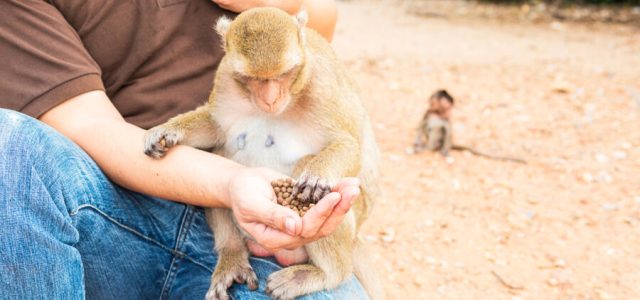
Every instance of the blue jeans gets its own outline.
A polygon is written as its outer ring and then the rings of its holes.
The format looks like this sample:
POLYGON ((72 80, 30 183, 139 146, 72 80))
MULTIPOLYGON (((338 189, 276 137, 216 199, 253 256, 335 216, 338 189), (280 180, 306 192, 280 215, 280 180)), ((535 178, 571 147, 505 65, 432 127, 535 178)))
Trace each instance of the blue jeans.
MULTIPOLYGON (((213 238, 201 208, 141 195, 118 186, 111 182, 88 155, 72 142, 41 122, 14 111, 0 109, 0 299, 204 299, 217 258, 213 249, 213 238)), ((259 291, 249 291, 245 285, 233 285, 229 292, 234 299, 269 299, 264 293, 266 276, 282 268, 272 260, 252 257, 251 263, 260 281, 259 291)), ((308 295, 304 299, 356 299, 367 298, 357 279, 353 278, 334 290, 308 295)))

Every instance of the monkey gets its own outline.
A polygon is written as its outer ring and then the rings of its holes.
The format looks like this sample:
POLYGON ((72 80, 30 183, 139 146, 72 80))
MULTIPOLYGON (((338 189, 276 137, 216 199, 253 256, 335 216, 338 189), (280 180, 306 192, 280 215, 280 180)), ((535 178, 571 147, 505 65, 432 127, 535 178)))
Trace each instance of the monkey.
MULTIPOLYGON (((215 74, 213 88, 206 103, 192 111, 177 116, 145 132, 144 151, 147 156, 159 159, 177 144, 208 150, 250 167, 267 167, 297 179, 294 189, 295 194, 302 194, 303 201, 317 201, 343 177, 357 177, 360 181, 360 196, 337 229, 330 235, 305 245, 310 263, 290 266, 271 274, 267 279, 266 292, 274 299, 289 299, 325 289, 333 289, 354 273, 372 299, 382 299, 381 286, 370 267, 363 242, 356 235, 379 194, 377 179, 379 151, 368 116, 360 100, 356 85, 336 56, 329 43, 313 30, 306 27, 307 14, 303 11, 293 17, 275 8, 253 8, 238 15, 233 21, 225 17, 219 18, 215 27, 222 40, 225 53, 215 74)), ((207 220, 215 235, 215 249, 219 255, 207 296, 208 300, 229 298, 226 290, 235 282, 246 283, 251 290, 258 287, 256 276, 248 261, 249 252, 244 240, 252 238, 240 229, 229 209, 211 208, 205 210, 207 220)))
POLYGON ((464 151, 468 151, 475 155, 491 159, 509 161, 520 163, 526 163, 524 159, 501 156, 497 156, 485 153, 468 146, 453 144, 452 130, 450 118, 451 112, 454 106, 454 99, 446 90, 442 89, 433 93, 429 99, 429 106, 422 119, 418 128, 416 137, 414 141, 414 153, 418 153, 424 150, 438 151, 446 158, 451 150, 464 151))

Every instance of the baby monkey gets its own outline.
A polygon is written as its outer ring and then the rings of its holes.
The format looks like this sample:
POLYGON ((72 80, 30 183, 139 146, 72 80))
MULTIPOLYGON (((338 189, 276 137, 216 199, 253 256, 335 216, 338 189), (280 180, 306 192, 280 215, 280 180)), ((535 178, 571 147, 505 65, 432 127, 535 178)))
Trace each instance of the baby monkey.
POLYGON ((452 139, 451 114, 454 104, 454 99, 446 90, 442 89, 432 94, 429 99, 429 107, 425 113, 419 125, 414 143, 414 153, 418 153, 425 150, 438 151, 444 156, 448 156, 450 150, 467 151, 475 155, 492 159, 510 161, 521 163, 526 163, 523 159, 501 156, 497 156, 481 152, 471 147, 454 144, 452 139))

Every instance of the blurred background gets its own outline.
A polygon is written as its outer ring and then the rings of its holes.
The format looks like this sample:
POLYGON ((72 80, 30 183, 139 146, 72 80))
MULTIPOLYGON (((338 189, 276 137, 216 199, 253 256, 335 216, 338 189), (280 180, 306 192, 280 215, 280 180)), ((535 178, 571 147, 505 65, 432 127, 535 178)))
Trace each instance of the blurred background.
POLYGON ((390 299, 640 299, 640 1, 352 1, 338 1, 339 18, 333 46, 361 88, 361 95, 371 117, 382 152, 382 187, 385 193, 360 234, 369 243, 390 299), (453 114, 454 141, 486 152, 521 157, 529 163, 523 164, 490 160, 462 152, 453 152, 448 160, 437 153, 412 154, 410 150, 419 121, 427 107, 429 94, 444 87, 457 99, 453 114))

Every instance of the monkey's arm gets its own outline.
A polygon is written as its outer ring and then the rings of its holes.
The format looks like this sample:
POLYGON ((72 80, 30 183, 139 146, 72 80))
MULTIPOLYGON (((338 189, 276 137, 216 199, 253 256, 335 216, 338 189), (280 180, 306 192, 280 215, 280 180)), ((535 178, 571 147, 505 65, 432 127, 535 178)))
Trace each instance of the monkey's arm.
POLYGON ((440 150, 440 151, 444 156, 448 156, 449 152, 451 149, 453 145, 452 138, 452 130, 451 125, 448 121, 443 127, 443 137, 442 146, 440 150))
POLYGON ((211 117, 210 110, 212 109, 209 104, 205 104, 197 109, 177 116, 162 124, 150 129, 145 135, 144 153, 157 159, 164 156, 167 150, 177 144, 186 145, 201 149, 210 149, 218 147, 223 143, 224 134, 220 129, 218 125, 211 117))
POLYGON ((426 146, 425 141, 428 140, 428 132, 426 129, 426 119, 423 119, 420 123, 418 127, 416 129, 416 134, 413 145, 414 147, 414 153, 419 153, 425 150, 426 146))
POLYGON ((352 177, 356 176, 360 168, 360 148, 359 144, 354 137, 345 133, 340 134, 334 134, 334 139, 320 152, 313 156, 306 156, 297 163, 294 169, 296 173, 292 175, 299 177, 293 192, 294 195, 301 193, 303 198, 307 201, 316 202, 322 198, 326 193, 330 192, 332 185, 336 184, 338 179, 345 177, 352 177))

